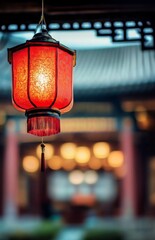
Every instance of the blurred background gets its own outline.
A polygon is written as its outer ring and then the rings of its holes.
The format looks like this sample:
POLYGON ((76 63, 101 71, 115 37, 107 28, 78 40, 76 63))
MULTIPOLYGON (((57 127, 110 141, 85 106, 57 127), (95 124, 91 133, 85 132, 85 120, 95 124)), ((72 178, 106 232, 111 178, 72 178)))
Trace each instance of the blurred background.
POLYGON ((7 1, 0 2, 0 239, 24 240, 28 239, 61 240, 153 240, 155 236, 155 83, 155 40, 154 36, 155 24, 155 4, 150 1, 128 1, 111 0, 102 2, 98 1, 78 1, 61 3, 45 0, 45 17, 49 33, 59 42, 77 51, 77 61, 74 70, 74 104, 72 110, 61 117, 61 133, 44 139, 45 145, 46 173, 40 172, 40 145, 41 139, 27 133, 25 115, 14 108, 11 101, 11 67, 7 59, 7 49, 22 43, 32 38, 41 14, 41 1, 7 1))

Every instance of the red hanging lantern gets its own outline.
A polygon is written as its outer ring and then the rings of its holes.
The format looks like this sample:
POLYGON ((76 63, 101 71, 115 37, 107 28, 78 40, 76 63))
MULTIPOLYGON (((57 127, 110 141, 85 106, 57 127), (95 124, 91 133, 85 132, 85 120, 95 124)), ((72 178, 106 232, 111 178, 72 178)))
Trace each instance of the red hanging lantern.
MULTIPOLYGON (((41 19, 36 31, 36 33, 31 40, 27 40, 26 43, 16 46, 8 50, 8 60, 12 65, 12 101, 15 108, 25 112, 27 119, 27 132, 34 135, 41 136, 41 137, 59 133, 60 131, 60 115, 70 110, 73 105, 73 67, 75 66, 76 52, 61 44, 50 36, 46 28, 43 12, 42 13, 41 19)), ((44 151, 44 147, 42 142, 42 154, 44 151)))
POLYGON ((12 82, 13 86, 12 95, 13 105, 18 109, 22 111, 26 111, 27 121, 27 132, 39 136, 47 136, 59 133, 60 131, 60 115, 70 110, 73 104, 73 90, 72 71, 75 64, 75 52, 57 42, 47 33, 47 32, 35 34, 33 38, 25 43, 9 49, 9 62, 12 63, 12 82))

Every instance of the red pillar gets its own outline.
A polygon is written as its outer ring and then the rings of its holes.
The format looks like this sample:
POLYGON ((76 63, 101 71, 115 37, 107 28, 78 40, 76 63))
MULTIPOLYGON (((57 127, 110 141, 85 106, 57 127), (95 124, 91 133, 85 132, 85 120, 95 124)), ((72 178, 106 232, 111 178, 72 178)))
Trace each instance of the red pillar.
POLYGON ((13 219, 17 217, 17 207, 18 181, 18 168, 19 170, 18 163, 19 158, 18 149, 18 143, 16 129, 16 122, 12 120, 8 120, 6 127, 5 149, 4 159, 4 163, 3 190, 3 197, 4 195, 3 202, 3 214, 5 219, 13 219))
POLYGON ((135 217, 137 212, 136 205, 137 198, 136 193, 136 177, 135 179, 136 164, 135 139, 133 126, 133 122, 131 118, 125 118, 122 123, 122 127, 121 131, 120 140, 125 162, 124 166, 125 174, 123 179, 122 180, 122 206, 122 215, 125 217, 135 217))

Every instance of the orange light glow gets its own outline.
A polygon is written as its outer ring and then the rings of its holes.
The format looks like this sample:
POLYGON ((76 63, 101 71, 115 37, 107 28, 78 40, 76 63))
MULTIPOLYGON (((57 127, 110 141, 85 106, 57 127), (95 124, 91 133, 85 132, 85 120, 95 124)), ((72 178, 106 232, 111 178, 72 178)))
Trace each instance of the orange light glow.
POLYGON ((94 205, 96 201, 96 199, 95 195, 92 194, 88 195, 83 195, 78 193, 74 195, 71 200, 72 200, 73 203, 77 205, 81 205, 90 206, 90 207, 94 205))
POLYGON ((90 159, 90 151, 88 147, 82 146, 81 147, 77 147, 77 153, 76 151, 75 161, 80 164, 84 164, 88 162, 90 159))
POLYGON ((76 144, 72 143, 65 143, 61 145, 60 150, 61 156, 65 159, 66 159, 70 160, 75 158, 76 152, 76 144))
POLYGON ((124 156, 122 152, 120 151, 113 151, 109 154, 108 161, 109 166, 114 167, 114 168, 121 167, 123 165, 124 161, 124 156))
POLYGON ((30 173, 36 173, 34 172, 38 171, 39 167, 39 161, 36 157, 32 156, 25 156, 23 159, 22 165, 23 165, 24 170, 30 173))
POLYGON ((93 152, 96 158, 100 158, 102 159, 108 157, 110 151, 110 147, 108 143, 104 142, 98 142, 94 144, 93 147, 93 152))
POLYGON ((48 167, 53 170, 57 170, 61 169, 62 165, 62 159, 58 156, 54 155, 56 156, 54 156, 49 160, 47 162, 48 167))
POLYGON ((76 166, 76 162, 73 160, 64 160, 62 163, 62 167, 67 171, 73 170, 76 166))
MULTIPOLYGON (((46 150, 44 154, 45 154, 45 160, 47 160, 51 159, 54 153, 54 147, 50 144, 45 144, 45 146, 46 150)), ((36 149, 36 153, 38 158, 40 158, 41 154, 41 147, 39 144, 36 149)))
POLYGON ((102 167, 102 163, 100 159, 96 158, 91 158, 89 162, 88 161, 88 165, 91 169, 96 170, 100 169, 102 167))

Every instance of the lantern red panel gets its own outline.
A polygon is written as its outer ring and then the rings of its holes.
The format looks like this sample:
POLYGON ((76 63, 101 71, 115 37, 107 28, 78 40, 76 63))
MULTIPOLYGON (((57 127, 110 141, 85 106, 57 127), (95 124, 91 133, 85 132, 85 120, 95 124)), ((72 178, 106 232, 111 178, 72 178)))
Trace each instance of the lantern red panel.
POLYGON ((69 106, 72 101, 73 96, 72 95, 73 91, 72 76, 72 71, 69 70, 72 69, 73 61, 73 59, 71 55, 64 53, 60 48, 58 51, 58 64, 59 62, 58 71, 58 87, 57 98, 54 105, 53 104, 53 108, 59 109, 63 112, 67 106, 69 106), (66 65, 68 66, 66 69, 66 65))
POLYGON ((47 108, 53 105, 55 99, 57 94, 57 80, 58 82, 57 75, 57 49, 53 47, 45 46, 31 46, 33 47, 29 47, 29 66, 28 87, 28 92, 29 98, 33 105, 40 108, 47 108))
POLYGON ((47 136, 58 133, 60 130, 60 119, 59 121, 60 114, 67 112, 73 107, 73 70, 75 55, 75 51, 73 51, 60 44, 52 39, 45 41, 36 41, 33 39, 24 43, 9 50, 9 62, 12 63, 12 100, 15 107, 20 110, 25 111, 28 119, 27 124, 29 133, 40 136, 47 136))
POLYGON ((14 106, 18 109, 25 111, 26 109, 30 109, 34 107, 33 106, 29 100, 28 97, 28 93, 27 89, 28 85, 27 81, 28 79, 28 48, 24 48, 26 49, 23 49, 13 53, 12 60, 12 98, 14 106))

